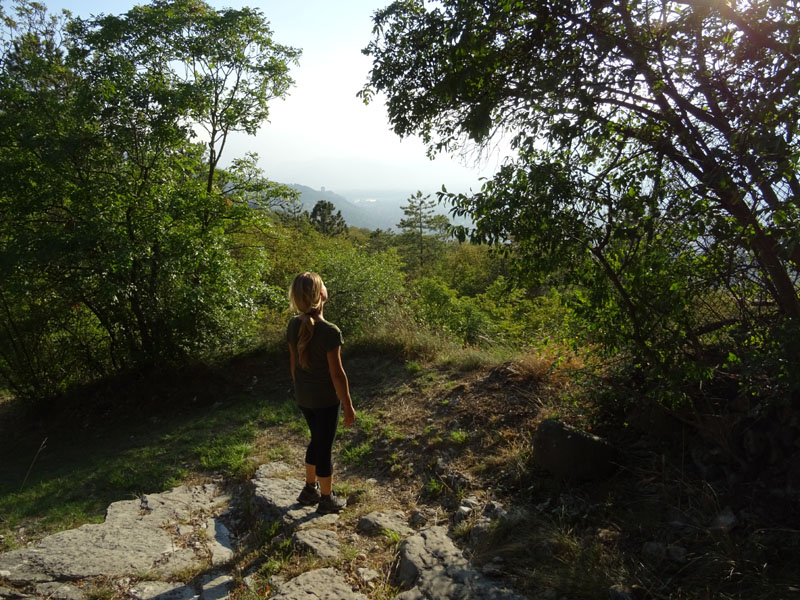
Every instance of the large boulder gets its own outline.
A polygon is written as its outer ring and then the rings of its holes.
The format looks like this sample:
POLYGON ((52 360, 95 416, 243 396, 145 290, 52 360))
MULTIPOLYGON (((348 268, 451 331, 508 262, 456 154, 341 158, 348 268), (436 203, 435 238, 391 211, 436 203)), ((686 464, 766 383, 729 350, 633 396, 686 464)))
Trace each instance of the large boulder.
POLYGON ((548 419, 541 422, 533 438, 533 454, 535 463, 555 476, 582 481, 603 479, 614 473, 620 464, 621 455, 611 444, 597 436, 576 429, 554 419, 548 419))

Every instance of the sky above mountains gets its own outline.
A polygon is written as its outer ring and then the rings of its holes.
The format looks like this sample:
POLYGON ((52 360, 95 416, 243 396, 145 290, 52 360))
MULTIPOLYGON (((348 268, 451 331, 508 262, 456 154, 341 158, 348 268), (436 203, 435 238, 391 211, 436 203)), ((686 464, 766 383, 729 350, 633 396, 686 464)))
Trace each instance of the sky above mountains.
MULTIPOLYGON (((263 11, 271 25, 275 42, 303 49, 303 55, 292 73, 296 83, 287 99, 272 101, 270 121, 254 136, 237 135, 229 142, 223 162, 249 151, 259 154, 261 167, 270 179, 285 183, 297 183, 317 188, 324 186, 331 190, 392 189, 434 191, 444 185, 456 192, 479 187, 479 177, 491 176, 502 157, 495 154, 475 166, 476 161, 444 156, 432 161, 426 157, 424 144, 417 138, 400 139, 390 130, 384 105, 379 97, 367 107, 356 95, 366 80, 372 62, 360 52, 372 39, 372 16, 375 11, 389 4, 391 0, 348 0, 344 2, 325 0, 302 0, 295 2, 264 0, 219 2, 214 0, 209 3, 217 8, 249 6, 263 11)), ((98 13, 113 14, 124 13, 137 3, 132 0, 107 0, 102 3, 84 0, 44 0, 51 12, 65 7, 76 16, 87 17, 98 13)))

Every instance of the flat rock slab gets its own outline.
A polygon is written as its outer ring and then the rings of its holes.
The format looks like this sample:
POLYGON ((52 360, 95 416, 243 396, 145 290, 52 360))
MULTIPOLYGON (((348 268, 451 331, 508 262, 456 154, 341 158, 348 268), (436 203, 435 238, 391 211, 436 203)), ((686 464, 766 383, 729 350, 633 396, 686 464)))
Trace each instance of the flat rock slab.
POLYGON ((382 534, 385 529, 403 536, 407 536, 412 534, 413 530, 408 526, 405 514, 401 511, 393 511, 379 511, 370 513, 360 518, 357 524, 357 531, 370 535, 377 535, 382 534))
POLYGON ((0 586, 0 599, 7 600, 26 600, 34 597, 29 594, 21 592, 17 590, 3 586, 0 586))
POLYGON ((369 600, 362 593, 353 591, 342 573, 332 568, 325 568, 306 572, 295 578, 278 586, 276 593, 270 600, 369 600))
POLYGON ((316 506, 304 506, 297 502, 297 498, 305 483, 302 479, 288 476, 291 471, 290 467, 284 463, 278 461, 259 466, 251 482, 254 491, 253 500, 256 510, 266 518, 280 521, 292 528, 306 528, 310 526, 327 526, 338 519, 338 515, 321 515, 316 512, 316 506))
MULTIPOLYGON (((78 580, 98 576, 117 577, 137 572, 150 571, 166 577, 180 570, 205 565, 214 554, 209 544, 208 518, 219 513, 229 500, 216 485, 211 484, 200 486, 181 486, 167 492, 145 496, 137 500, 115 502, 108 507, 105 523, 84 525, 76 529, 60 532, 45 538, 32 547, 0 555, 0 578, 15 584, 78 580)), ((217 555, 231 557, 220 548, 230 542, 230 536, 215 524, 210 532, 217 555)))
POLYGON ((524 597, 504 588, 499 587, 472 567, 447 534, 447 528, 442 525, 424 529, 402 542, 400 548, 400 559, 396 577, 400 585, 412 588, 397 596, 395 600, 465 600, 469 599, 494 600, 525 600, 524 597))
POLYGON ((341 546, 335 532, 322 529, 306 529, 297 531, 293 536, 292 541, 293 545, 302 552, 308 551, 320 558, 327 559, 334 559, 339 557, 341 546))
POLYGON ((211 555, 211 564, 216 567, 229 562, 233 559, 235 553, 233 548, 234 544, 233 537, 229 529, 219 519, 209 519, 205 525, 208 537, 207 547, 211 555))
POLYGON ((51 582, 36 585, 35 587, 37 594, 49 600, 84 600, 85 596, 82 590, 76 586, 65 583, 51 582))
POLYGON ((208 576, 203 580, 202 591, 198 600, 224 600, 228 598, 229 592, 233 587, 234 581, 232 576, 225 574, 218 574, 208 576))
POLYGON ((152 581, 144 581, 138 583, 128 591, 128 595, 135 600, 191 600, 197 597, 195 590, 191 587, 186 585, 173 583, 152 581))

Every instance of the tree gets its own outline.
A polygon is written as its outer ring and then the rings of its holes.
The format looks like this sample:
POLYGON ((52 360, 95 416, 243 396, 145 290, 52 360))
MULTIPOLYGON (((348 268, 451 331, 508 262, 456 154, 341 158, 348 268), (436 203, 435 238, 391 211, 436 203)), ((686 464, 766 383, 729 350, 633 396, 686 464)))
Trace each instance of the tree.
POLYGON ((332 202, 321 200, 315 204, 310 216, 310 220, 315 229, 324 235, 333 236, 339 235, 347 231, 347 226, 341 214, 341 211, 337 211, 334 215, 335 206, 332 202))
MULTIPOLYGON (((230 133, 240 131, 253 135, 269 115, 268 103, 273 99, 285 97, 294 82, 289 74, 290 64, 296 64, 300 50, 274 43, 268 22, 260 11, 251 8, 216 10, 202 0, 154 0, 150 5, 137 6, 121 16, 104 16, 89 20, 77 20, 71 24, 71 35, 81 39, 82 50, 92 53, 96 67, 117 69, 119 64, 146 66, 151 76, 156 73, 171 93, 170 101, 186 108, 188 117, 206 132, 208 153, 207 191, 211 192, 215 173, 230 133)), ((142 72, 132 72, 135 81, 142 72)), ((164 100, 154 96, 157 105, 164 100)))
POLYGON ((747 322, 763 316, 764 300, 770 300, 774 314, 797 324, 800 314, 797 274, 800 266, 800 183, 797 177, 800 135, 800 64, 795 49, 800 41, 800 5, 796 3, 670 1, 658 3, 623 0, 570 0, 560 3, 444 0, 434 5, 412 0, 394 3, 374 15, 375 38, 364 51, 374 60, 369 80, 361 93, 366 102, 379 92, 387 94, 389 120, 398 135, 421 134, 431 153, 453 150, 468 141, 487 145, 496 132, 509 132, 514 154, 477 195, 449 195, 457 214, 469 214, 476 222, 473 239, 502 244, 528 272, 554 273, 585 284, 589 292, 582 297, 600 319, 606 336, 623 331, 650 360, 671 360, 657 353, 671 346, 679 348, 731 320, 730 305, 736 306, 736 321, 747 322), (716 323, 698 317, 697 304, 725 295, 716 323))
MULTIPOLYGON (((195 19, 219 18, 225 20, 233 37, 240 22, 242 37, 252 37, 254 24, 239 11, 216 11, 198 2, 176 19, 171 2, 138 7, 126 16, 74 22, 49 17, 41 4, 21 0, 15 4, 13 19, 6 14, 0 42, 0 166, 13 175, 0 180, 0 328, 0 376, 21 395, 47 396, 71 383, 132 366, 184 359, 241 343, 251 335, 268 249, 243 242, 252 231, 270 229, 269 218, 253 206, 269 206, 294 193, 265 179, 251 156, 235 160, 208 185, 212 168, 208 145, 194 142, 193 119, 208 107, 205 84, 179 79, 174 73, 189 66, 175 49, 194 37, 195 19), (140 36, 147 27, 161 28, 150 42, 140 36)), ((225 117, 230 131, 263 113, 257 101, 249 114, 242 103, 225 117)))
POLYGON ((439 239, 436 237, 444 234, 449 226, 449 222, 446 216, 435 214, 434 209, 437 203, 430 199, 430 195, 423 196, 420 190, 414 195, 409 197, 406 204, 401 207, 405 216, 397 225, 402 231, 401 240, 405 242, 406 247, 411 249, 419 270, 422 271, 435 251, 439 239))

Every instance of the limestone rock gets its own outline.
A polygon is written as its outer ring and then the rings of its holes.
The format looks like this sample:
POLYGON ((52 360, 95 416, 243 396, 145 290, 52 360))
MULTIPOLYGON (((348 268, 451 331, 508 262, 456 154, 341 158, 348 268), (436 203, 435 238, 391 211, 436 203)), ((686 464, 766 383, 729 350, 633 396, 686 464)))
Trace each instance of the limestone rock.
POLYGON ((84 600, 85 596, 82 590, 76 586, 65 583, 53 582, 42 583, 35 586, 37 594, 52 600, 84 600))
POLYGON ((372 569, 364 567, 360 567, 356 569, 356 573, 359 579, 364 585, 368 585, 372 583, 380 577, 380 573, 372 569))
POLYGON ((340 544, 335 533, 329 530, 317 529, 306 529, 297 531, 292 538, 293 545, 303 551, 309 551, 313 554, 321 558, 338 558, 340 551, 340 544))
POLYGON ((508 518, 508 514, 501 502, 495 501, 490 501, 484 509, 484 515, 490 519, 498 519, 503 520, 508 518))
POLYGON ((171 583, 156 581, 143 581, 138 583, 127 592, 135 600, 191 600, 196 597, 196 593, 191 587, 181 584, 171 583))
POLYGON ((229 498, 220 494, 220 490, 214 485, 182 486, 164 493, 151 495, 136 500, 116 502, 109 506, 104 523, 84 525, 76 529, 60 532, 43 539, 34 546, 0 555, 0 576, 13 583, 39 583, 80 579, 98 576, 117 577, 137 571, 152 571, 165 575, 202 564, 205 557, 177 543, 170 530, 177 531, 177 524, 189 521, 197 514, 208 514, 219 511, 220 505, 228 502, 229 498))
POLYGON ((291 580, 278 586, 276 593, 270 600, 367 600, 366 596, 358 592, 354 592, 346 581, 344 575, 332 568, 325 568, 306 572, 291 580))
POLYGON ((330 528, 336 524, 339 519, 339 515, 334 513, 335 514, 318 515, 314 512, 310 520, 298 522, 295 527, 295 529, 300 530, 319 528, 330 528))
POLYGON ((428 522, 428 517, 423 512, 416 508, 412 513, 408 523, 413 527, 417 528, 426 525, 428 522))
POLYGON ((461 523, 467 520, 473 511, 470 507, 462 505, 456 511, 453 516, 453 523, 457 524, 461 523))
POLYGON ((357 531, 370 535, 378 535, 384 530, 388 530, 404 536, 410 535, 413 531, 407 524, 406 516, 400 511, 376 511, 364 516, 359 519, 357 526, 357 531))
POLYGON ((616 470, 620 462, 620 455, 612 445, 597 436, 575 429, 554 419, 547 419, 540 424, 534 436, 533 443, 534 458, 537 464, 557 477, 589 481, 608 477, 616 470))
POLYGON ((498 587, 483 575, 473 568, 448 536, 446 527, 434 526, 423 530, 405 540, 400 547, 400 558, 396 576, 398 583, 411 589, 397 596, 396 600, 459 600, 467 598, 480 598, 484 600, 523 600, 523 597, 507 589, 498 587))
POLYGON ((34 597, 30 595, 8 587, 0 586, 0 598, 8 600, 26 600, 34 597))
POLYGON ((224 600, 228 598, 229 592, 233 586, 234 580, 230 575, 222 574, 210 575, 204 578, 202 586, 202 591, 198 600, 224 600))
POLYGON ((294 478, 282 476, 290 469, 284 463, 276 462, 263 465, 258 468, 251 482, 253 489, 253 499, 255 510, 266 518, 279 520, 291 527, 295 528, 310 521, 328 523, 337 519, 338 515, 321 515, 316 512, 316 506, 303 506, 297 502, 297 497, 304 486, 304 481, 294 478))
POLYGON ((231 561, 234 556, 234 551, 231 531, 218 519, 211 519, 206 524, 206 528, 210 539, 208 545, 211 556, 212 565, 217 566, 231 561))
POLYGON ((467 496, 460 501, 460 506, 466 507, 472 509, 478 508, 480 506, 480 502, 476 496, 467 496))

